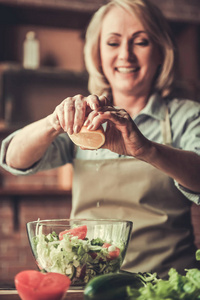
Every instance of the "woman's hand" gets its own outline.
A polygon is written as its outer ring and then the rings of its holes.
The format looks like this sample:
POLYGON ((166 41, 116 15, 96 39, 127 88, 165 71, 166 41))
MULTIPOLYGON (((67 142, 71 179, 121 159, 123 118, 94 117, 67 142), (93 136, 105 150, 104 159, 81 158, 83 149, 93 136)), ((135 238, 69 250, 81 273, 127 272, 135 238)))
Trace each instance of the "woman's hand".
POLYGON ((200 179, 199 171, 200 165, 200 157, 195 153, 190 151, 186 151, 150 141, 143 136, 129 115, 125 110, 115 108, 111 106, 105 106, 99 109, 98 114, 93 118, 92 112, 88 117, 89 128, 92 130, 98 129, 99 125, 107 121, 106 136, 106 142, 102 148, 106 148, 119 154, 131 156, 144 161, 150 164, 156 168, 162 171, 170 177, 176 180, 179 184, 196 193, 200 193, 199 181, 200 179))
POLYGON ((136 157, 140 157, 150 144, 150 143, 141 133, 129 115, 125 110, 115 108, 107 98, 103 96, 99 97, 92 95, 85 97, 81 95, 75 95, 77 96, 67 98, 58 105, 53 113, 48 118, 54 129, 60 132, 66 132, 69 134, 78 133, 83 125, 86 126, 90 130, 95 130, 103 123, 107 122, 107 126, 105 134, 106 136, 106 141, 103 147, 119 154, 124 155, 128 155, 136 157))
POLYGON ((98 115, 97 110, 108 103, 107 99, 104 97, 99 98, 93 95, 84 98, 81 94, 73 97, 69 97, 63 101, 57 106, 52 114, 38 121, 28 125, 22 129, 13 138, 8 147, 6 155, 6 163, 10 166, 17 169, 26 169, 28 168, 41 159, 47 149, 53 141, 60 133, 65 132, 72 134, 73 132, 78 133, 91 112, 93 116, 98 115))
POLYGON ((77 95, 73 97, 69 97, 64 100, 57 106, 52 114, 48 117, 49 121, 53 127, 56 131, 65 132, 69 133, 70 135, 74 133, 78 133, 86 121, 87 123, 87 117, 92 113, 93 118, 98 114, 97 111, 100 107, 104 106, 109 101, 104 97, 99 97, 92 95, 85 97, 82 95, 77 95))
POLYGON ((128 113, 124 109, 120 109, 116 108, 111 105, 108 106, 104 105, 97 110, 92 112, 88 115, 87 120, 84 125, 87 125, 87 129, 93 130, 97 129, 101 124, 107 122, 106 131, 105 133, 106 137, 106 141, 103 147, 119 154, 124 155, 133 156, 142 159, 142 157, 148 150, 152 143, 146 139, 139 130, 128 113))

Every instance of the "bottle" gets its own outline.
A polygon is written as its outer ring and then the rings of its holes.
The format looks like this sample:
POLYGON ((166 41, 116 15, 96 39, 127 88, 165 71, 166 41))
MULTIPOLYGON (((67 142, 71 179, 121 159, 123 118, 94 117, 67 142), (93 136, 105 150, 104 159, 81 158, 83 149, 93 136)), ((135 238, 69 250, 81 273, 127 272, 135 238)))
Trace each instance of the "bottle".
POLYGON ((26 33, 26 38, 23 45, 23 67, 26 68, 35 69, 39 67, 40 61, 40 51, 39 42, 34 31, 30 31, 26 33))

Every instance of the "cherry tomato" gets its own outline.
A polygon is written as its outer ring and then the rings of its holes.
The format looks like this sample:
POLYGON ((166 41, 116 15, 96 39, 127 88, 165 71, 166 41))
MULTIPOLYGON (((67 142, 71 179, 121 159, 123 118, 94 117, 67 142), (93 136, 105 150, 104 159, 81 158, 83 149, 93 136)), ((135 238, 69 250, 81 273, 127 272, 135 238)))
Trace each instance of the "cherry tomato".
MULTIPOLYGON (((120 255, 120 249, 117 247, 115 247, 115 250, 107 252, 109 253, 108 259, 112 260, 116 258, 120 255)), ((104 243, 102 247, 103 248, 108 248, 112 245, 108 243, 104 243)))
POLYGON ((63 235, 67 233, 68 233, 73 236, 77 236, 79 240, 80 239, 83 239, 81 240, 85 239, 85 238, 87 234, 87 226, 85 225, 77 227, 67 230, 63 231, 59 233, 59 239, 61 240, 63 239, 63 235))
POLYGON ((28 270, 18 273, 15 277, 15 286, 21 299, 24 300, 61 300, 64 295, 67 291, 71 283, 70 279, 66 276, 62 274, 54 273, 42 273, 38 271, 32 270, 28 270))

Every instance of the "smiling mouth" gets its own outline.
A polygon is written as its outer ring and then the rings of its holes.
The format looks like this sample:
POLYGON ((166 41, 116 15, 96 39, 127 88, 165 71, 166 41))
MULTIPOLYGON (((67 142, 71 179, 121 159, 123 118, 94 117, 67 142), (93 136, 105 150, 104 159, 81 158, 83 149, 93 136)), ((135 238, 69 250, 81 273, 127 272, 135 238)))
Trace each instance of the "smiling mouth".
POLYGON ((137 72, 140 68, 138 67, 132 68, 134 67, 118 67, 120 68, 116 68, 116 72, 117 71, 120 73, 126 74, 131 73, 137 72))

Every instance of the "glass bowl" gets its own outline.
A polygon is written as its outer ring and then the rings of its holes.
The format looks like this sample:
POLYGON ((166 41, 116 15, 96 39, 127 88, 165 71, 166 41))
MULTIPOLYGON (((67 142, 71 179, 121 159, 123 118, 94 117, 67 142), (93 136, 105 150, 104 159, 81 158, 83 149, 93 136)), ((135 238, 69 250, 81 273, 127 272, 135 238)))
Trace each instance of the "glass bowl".
POLYGON ((131 221, 102 219, 56 219, 52 220, 40 220, 27 223, 27 232, 31 248, 39 269, 45 272, 55 272, 67 275, 71 280, 71 286, 84 286, 89 280, 98 275, 115 272, 119 271, 125 257, 133 225, 131 221))

